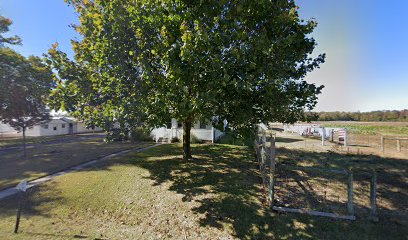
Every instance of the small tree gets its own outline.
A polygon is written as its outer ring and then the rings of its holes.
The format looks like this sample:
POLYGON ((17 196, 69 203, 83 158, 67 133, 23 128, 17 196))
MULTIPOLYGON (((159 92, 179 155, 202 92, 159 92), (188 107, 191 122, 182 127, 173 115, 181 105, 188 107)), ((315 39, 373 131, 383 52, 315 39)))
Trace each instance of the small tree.
POLYGON ((193 123, 199 119, 213 119, 213 124, 220 125, 225 118, 236 133, 243 135, 252 133, 256 123, 272 121, 292 122, 306 118, 303 111, 313 109, 317 102, 317 96, 323 87, 310 84, 303 80, 306 74, 318 67, 324 60, 324 55, 310 57, 316 45, 315 39, 309 37, 316 25, 314 20, 304 21, 300 19, 294 1, 282 0, 233 0, 229 1, 209 0, 196 1, 178 0, 92 0, 65 0, 74 6, 79 15, 80 25, 75 27, 82 36, 81 41, 72 41, 76 56, 76 62, 69 61, 64 54, 53 48, 50 52, 50 61, 61 77, 60 86, 54 93, 57 107, 63 105, 87 119, 99 119, 103 121, 104 117, 125 122, 124 128, 139 119, 151 127, 163 125, 173 117, 183 122, 183 159, 191 158, 190 133, 193 123), (74 68, 82 73, 77 76, 71 74, 74 68), (75 105, 70 106, 74 98, 75 105))
POLYGON ((9 30, 9 28, 12 23, 13 22, 9 19, 2 16, 0 16, 0 47, 4 47, 5 44, 10 44, 17 45, 21 44, 21 40, 18 36, 8 37, 3 36, 3 34, 8 32, 9 30))
MULTIPOLYGON (((39 58, 33 56, 26 58, 13 50, 4 46, 0 48, 0 113, 0 121, 9 125, 19 131, 23 132, 24 154, 26 157, 25 138, 27 128, 48 120, 49 116, 49 112, 46 106, 45 101, 49 94, 51 89, 54 85, 52 78, 52 72, 48 66, 39 58)), ((17 38, 7 39, 0 35, 0 40, 4 43, 18 43, 17 38)), ((0 23, 4 24, 4 18, 0 17, 0 23)), ((1 31, 3 32, 4 27, 0 27, 1 31)), ((10 20, 5 22, 9 24, 10 20)))

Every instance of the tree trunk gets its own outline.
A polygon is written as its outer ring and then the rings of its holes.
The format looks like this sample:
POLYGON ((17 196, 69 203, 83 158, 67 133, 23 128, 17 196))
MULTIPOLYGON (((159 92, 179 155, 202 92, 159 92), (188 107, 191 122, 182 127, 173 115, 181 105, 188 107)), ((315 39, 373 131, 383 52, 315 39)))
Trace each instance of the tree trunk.
POLYGON ((183 121, 183 159, 186 160, 190 159, 192 158, 190 144, 191 132, 192 122, 190 119, 183 121))
POLYGON ((25 133, 26 129, 27 128, 23 127, 23 156, 26 157, 26 134, 25 133))

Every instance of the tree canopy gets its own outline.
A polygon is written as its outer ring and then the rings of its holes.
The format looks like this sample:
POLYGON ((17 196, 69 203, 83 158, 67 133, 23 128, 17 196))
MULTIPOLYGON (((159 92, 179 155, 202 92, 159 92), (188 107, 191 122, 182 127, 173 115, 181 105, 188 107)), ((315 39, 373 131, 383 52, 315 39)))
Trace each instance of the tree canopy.
POLYGON ((159 126, 174 118, 183 122, 184 158, 190 158, 189 135, 192 124, 198 119, 211 119, 214 125, 220 126, 225 118, 234 132, 249 134, 257 123, 271 121, 292 122, 306 119, 304 112, 313 109, 323 86, 316 86, 303 80, 306 74, 324 62, 324 54, 312 57, 316 42, 310 35, 316 26, 315 20, 300 20, 294 1, 282 0, 216 0, 187 1, 183 0, 67 0, 75 9, 79 15, 80 24, 74 28, 81 34, 81 39, 72 41, 76 61, 71 61, 55 46, 49 53, 50 64, 57 70, 60 84, 53 94, 53 106, 66 108, 85 120, 91 120, 104 128, 116 120, 125 128, 141 122, 150 127, 159 126))

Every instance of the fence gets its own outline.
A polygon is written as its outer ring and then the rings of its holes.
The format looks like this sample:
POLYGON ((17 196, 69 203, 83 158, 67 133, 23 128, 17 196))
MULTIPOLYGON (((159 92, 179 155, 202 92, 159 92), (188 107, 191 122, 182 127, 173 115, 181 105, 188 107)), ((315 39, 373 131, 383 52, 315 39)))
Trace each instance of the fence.
POLYGON ((392 140, 396 141, 396 148, 397 152, 401 152, 402 146, 404 146, 404 147, 406 146, 401 144, 404 143, 408 142, 408 137, 400 137, 386 136, 382 135, 381 138, 381 151, 384 152, 385 150, 385 140, 392 140))
POLYGON ((336 142, 346 146, 348 145, 348 132, 347 128, 327 128, 319 125, 313 124, 297 124, 289 125, 285 124, 284 127, 284 131, 298 134, 301 136, 310 136, 321 137, 323 146, 325 145, 325 141, 328 140, 331 142, 336 142))
MULTIPOLYGON (((353 177, 353 171, 350 169, 346 170, 310 167, 304 167, 281 164, 277 164, 276 159, 276 139, 271 134, 269 143, 267 141, 265 129, 261 129, 259 139, 254 141, 254 147, 261 177, 263 189, 267 190, 267 199, 269 207, 275 211, 283 212, 302 213, 311 215, 329 217, 341 219, 355 220, 354 204, 353 177), (297 191, 288 184, 288 177, 296 181, 296 176, 300 176, 304 178, 311 178, 312 174, 317 175, 319 180, 325 178, 332 182, 333 178, 346 183, 347 201, 347 214, 341 214, 332 212, 318 211, 313 209, 309 209, 302 207, 305 203, 301 201, 297 207, 289 207, 282 202, 282 192, 290 193, 290 191, 294 192, 297 191), (344 177, 347 179, 340 179, 344 177), (308 173, 304 176, 302 175, 308 173)), ((377 176, 374 171, 369 177, 370 181, 370 218, 375 221, 378 221, 377 212, 376 194, 377 192, 377 176)), ((338 205, 343 205, 338 198, 337 202, 332 200, 329 204, 338 205)), ((301 194, 309 194, 304 188, 301 194)), ((324 201, 328 198, 325 190, 324 195, 324 201)), ((289 198, 284 201, 291 201, 289 198)), ((335 188, 334 192, 338 190, 335 188)))

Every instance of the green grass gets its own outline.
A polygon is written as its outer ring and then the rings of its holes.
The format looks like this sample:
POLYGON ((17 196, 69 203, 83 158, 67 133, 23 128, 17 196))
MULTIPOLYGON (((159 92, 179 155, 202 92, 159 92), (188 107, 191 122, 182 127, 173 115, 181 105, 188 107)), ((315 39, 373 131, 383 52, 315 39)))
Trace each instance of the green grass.
MULTIPOLYGON (((10 198, 0 202, 0 235, 5 239, 70 239, 74 238, 97 239, 204 239, 230 238, 247 239, 405 239, 408 233, 405 227, 392 222, 382 220, 378 223, 372 223, 365 219, 360 219, 354 222, 334 220, 295 214, 275 214, 265 207, 264 197, 252 151, 246 147, 226 145, 194 145, 192 150, 195 159, 187 162, 182 160, 180 145, 161 145, 141 153, 133 154, 113 159, 86 170, 61 176, 35 189, 30 195, 28 203, 23 215, 20 234, 12 235, 15 216, 16 198, 10 198)), ((281 161, 294 161, 298 158, 308 159, 313 156, 302 152, 282 149, 281 161)), ((322 155, 318 160, 308 160, 311 164, 322 165, 330 164, 327 159, 340 158, 332 162, 333 166, 339 166, 342 161, 347 161, 347 155, 342 158, 331 153, 330 157, 322 155)), ((393 162, 393 168, 399 168, 404 163, 393 162)), ((385 160, 381 164, 387 164, 385 160)))
POLYGON ((369 134, 373 135, 375 134, 396 135, 408 135, 408 123, 406 126, 390 125, 371 125, 369 124, 365 125, 349 123, 339 123, 341 124, 333 123, 324 123, 323 125, 327 127, 346 127, 350 129, 352 133, 363 134, 369 134))
POLYGON ((102 138, 95 139, 80 140, 73 142, 67 142, 54 144, 38 145, 27 149, 27 157, 23 157, 22 149, 17 149, 0 153, 0 160, 0 189, 14 186, 19 182, 24 179, 32 180, 79 164, 88 161, 119 151, 129 149, 135 147, 142 147, 147 144, 136 144, 116 142, 112 143, 104 143, 102 138))
POLYGON ((239 146, 251 146, 253 143, 253 139, 244 140, 240 138, 233 137, 233 135, 229 133, 227 133, 219 139, 219 143, 222 144, 234 145, 239 146))
MULTIPOLYGON (((77 139, 87 135, 89 134, 76 134, 74 135, 64 135, 48 136, 30 137, 26 137, 26 144, 38 144, 45 143, 56 140, 61 139, 77 139)), ((21 136, 18 136, 10 138, 0 138, 0 148, 10 147, 15 146, 19 146, 23 144, 22 134, 21 136)))

